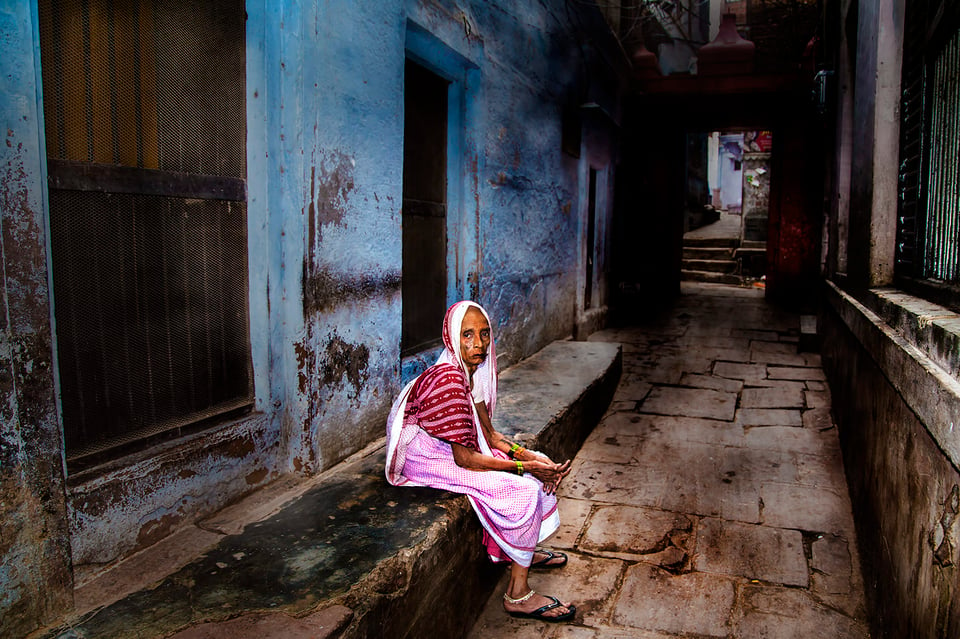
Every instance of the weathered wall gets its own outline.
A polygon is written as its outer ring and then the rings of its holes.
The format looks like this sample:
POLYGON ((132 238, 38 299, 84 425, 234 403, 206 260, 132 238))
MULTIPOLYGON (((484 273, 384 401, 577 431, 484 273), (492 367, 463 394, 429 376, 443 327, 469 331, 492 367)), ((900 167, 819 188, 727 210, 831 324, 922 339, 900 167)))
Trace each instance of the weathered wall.
POLYGON ((384 416, 400 385, 403 134, 403 67, 407 54, 449 78, 457 87, 449 114, 460 125, 451 140, 448 301, 469 297, 486 304, 497 326, 501 364, 511 364, 581 327, 601 321, 605 303, 607 245, 615 174, 618 65, 623 59, 596 7, 558 0, 495 2, 247 0, 247 106, 249 305, 256 411, 248 417, 68 476, 64 484, 62 446, 54 399, 55 368, 46 261, 44 149, 39 103, 38 27, 26 1, 0 1, 6 143, 3 149, 3 289, 7 309, 2 348, 7 406, 2 429, 2 617, 20 632, 69 607, 71 579, 81 580, 287 472, 311 474, 327 468, 383 435, 384 416), (598 171, 595 251, 590 312, 584 311, 587 187, 590 167, 598 171), (579 155, 563 153, 563 110, 575 114, 579 155))
POLYGON ((960 444, 954 428, 960 421, 960 384, 957 360, 960 319, 956 314, 891 288, 869 288, 892 285, 897 222, 898 134, 904 3, 893 0, 872 0, 858 3, 840 2, 834 14, 840 39, 833 54, 840 63, 842 82, 836 118, 836 147, 831 161, 833 190, 827 207, 836 218, 829 223, 833 234, 825 261, 836 279, 826 284, 826 301, 821 317, 824 367, 830 382, 860 542, 865 578, 875 618, 873 630, 877 637, 960 637, 960 577, 956 568, 960 558, 960 444))
POLYGON ((0 273, 0 478, 0 636, 19 637, 52 618, 73 603, 64 495, 62 449, 53 388, 53 356, 45 242, 45 186, 40 114, 37 108, 39 62, 34 45, 36 17, 30 3, 0 1, 0 29, 4 43, 0 57, 0 119, 4 141, 0 148, 0 252, 3 261, 0 273), (10 42, 27 44, 21 47, 5 46, 10 42))
POLYGON ((960 562, 960 473, 957 466, 957 442, 952 427, 960 415, 960 385, 917 348, 909 346, 901 333, 877 315, 834 287, 829 287, 827 311, 822 315, 823 361, 835 399, 834 414, 839 428, 867 586, 871 598, 876 636, 888 638, 913 637, 946 638, 960 636, 960 577, 957 567, 960 562))
POLYGON ((857 286, 880 286, 892 282, 895 255, 898 175, 900 84, 904 2, 893 0, 869 0, 857 4, 856 54, 853 92, 854 98, 852 126, 857 148, 851 157, 848 261, 848 274, 857 286))

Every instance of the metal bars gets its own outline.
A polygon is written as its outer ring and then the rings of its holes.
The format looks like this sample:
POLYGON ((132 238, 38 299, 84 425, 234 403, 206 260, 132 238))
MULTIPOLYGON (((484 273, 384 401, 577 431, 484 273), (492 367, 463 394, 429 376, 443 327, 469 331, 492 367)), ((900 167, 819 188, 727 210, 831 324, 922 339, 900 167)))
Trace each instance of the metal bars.
POLYGON ((932 65, 931 125, 930 134, 930 160, 926 201, 925 277, 952 283, 960 282, 960 31, 956 31, 932 65))

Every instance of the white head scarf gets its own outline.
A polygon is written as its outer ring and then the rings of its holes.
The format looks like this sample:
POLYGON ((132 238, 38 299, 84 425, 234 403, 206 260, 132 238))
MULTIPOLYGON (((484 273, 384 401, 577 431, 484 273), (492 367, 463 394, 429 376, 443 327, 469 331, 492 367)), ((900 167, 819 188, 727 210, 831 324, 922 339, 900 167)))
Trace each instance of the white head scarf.
MULTIPOLYGON (((417 428, 404 428, 403 420, 407 401, 416 378, 405 386, 391 408, 387 423, 387 456, 385 468, 386 477, 391 484, 398 485, 409 483, 401 474, 405 458, 406 447, 416 434, 417 428)), ((482 307, 472 301, 461 301, 452 305, 447 311, 444 318, 442 336, 445 348, 435 364, 447 363, 457 367, 468 375, 467 369, 463 362, 460 346, 460 336, 463 319, 469 308, 478 308, 490 325, 490 318, 482 307)), ((497 395, 497 378, 496 355, 491 324, 491 337, 487 355, 483 363, 477 367, 472 377, 473 387, 473 403, 485 402, 488 414, 492 417, 497 395)), ((478 433, 478 443, 483 453, 489 455, 491 452, 483 435, 478 433)), ((474 409, 474 421, 478 425, 476 413, 474 409)))

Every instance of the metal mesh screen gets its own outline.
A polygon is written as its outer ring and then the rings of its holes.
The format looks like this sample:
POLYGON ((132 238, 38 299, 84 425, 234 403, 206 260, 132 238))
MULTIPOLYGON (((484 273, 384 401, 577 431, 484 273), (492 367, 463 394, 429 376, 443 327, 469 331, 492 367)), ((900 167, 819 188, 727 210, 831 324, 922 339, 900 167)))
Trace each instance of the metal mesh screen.
POLYGON ((52 218, 52 230, 63 414, 68 450, 77 455, 89 443, 148 435, 166 428, 178 427, 217 408, 236 408, 234 399, 246 400, 250 380, 246 319, 245 204, 221 201, 107 194, 73 191, 52 191, 51 207, 60 213, 52 218))
POLYGON ((245 177, 245 12, 242 0, 186 2, 151 0, 41 0, 40 10, 44 100, 48 156, 57 159, 224 176, 245 177))
POLYGON ((245 18, 243 0, 189 3, 155 0, 41 0, 40 15, 55 303, 62 407, 68 462, 123 450, 127 444, 182 432, 212 417, 251 406, 252 390, 247 303, 245 156, 245 18))

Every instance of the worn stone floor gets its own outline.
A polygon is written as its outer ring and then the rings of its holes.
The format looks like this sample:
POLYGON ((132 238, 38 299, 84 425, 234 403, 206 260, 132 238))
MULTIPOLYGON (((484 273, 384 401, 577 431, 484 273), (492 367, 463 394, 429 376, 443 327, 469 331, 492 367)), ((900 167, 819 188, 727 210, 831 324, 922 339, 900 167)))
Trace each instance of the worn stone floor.
POLYGON ((685 282, 682 295, 670 310, 656 317, 640 318, 635 328, 604 330, 590 339, 623 344, 623 374, 613 404, 575 458, 571 473, 560 490, 562 527, 545 545, 567 551, 571 561, 565 569, 533 573, 531 584, 536 590, 574 602, 579 607, 574 623, 556 624, 509 618, 502 609, 505 574, 469 637, 624 639, 710 638, 823 639, 868 638, 869 634, 855 535, 836 429, 830 415, 830 397, 817 353, 799 352, 800 317, 767 305, 762 291, 685 282))

